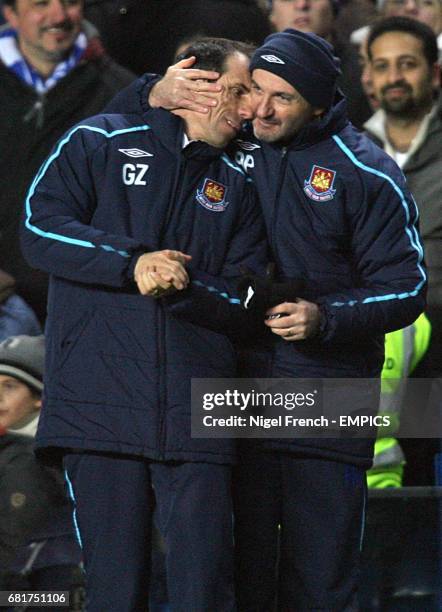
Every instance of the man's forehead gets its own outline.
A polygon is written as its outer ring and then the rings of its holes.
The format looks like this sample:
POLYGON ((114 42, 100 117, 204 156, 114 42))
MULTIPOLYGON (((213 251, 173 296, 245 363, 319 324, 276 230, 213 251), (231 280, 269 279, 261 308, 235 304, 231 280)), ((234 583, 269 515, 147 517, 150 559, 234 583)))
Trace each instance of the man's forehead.
MULTIPOLYGON (((26 9, 39 8, 38 4, 36 0, 15 0, 14 7, 18 10, 25 8, 26 9)), ((84 4, 84 0, 61 0, 61 4, 68 6, 71 5, 75 5, 79 6, 83 8, 84 4)), ((47 4, 50 5, 53 0, 47 0, 47 4)))
POLYGON ((249 70, 250 60, 246 55, 240 52, 236 51, 228 56, 225 61, 225 70, 222 76, 227 74, 238 73, 249 70))
POLYGON ((225 70, 218 80, 220 83, 224 82, 228 82, 230 86, 234 81, 239 85, 243 84, 248 86, 250 82, 250 74, 249 69, 250 61, 247 56, 239 52, 235 52, 226 59, 225 70))
POLYGON ((387 50, 389 55, 399 56, 402 55, 424 55, 423 41, 409 32, 393 31, 383 33, 375 39, 371 45, 371 54, 373 59, 377 56, 387 52, 387 50))
POLYGON ((251 74, 252 82, 254 82, 261 87, 265 87, 273 91, 289 93, 291 94, 296 93, 295 88, 287 81, 281 77, 269 71, 265 70, 261 68, 257 68, 251 72, 253 73, 251 74))

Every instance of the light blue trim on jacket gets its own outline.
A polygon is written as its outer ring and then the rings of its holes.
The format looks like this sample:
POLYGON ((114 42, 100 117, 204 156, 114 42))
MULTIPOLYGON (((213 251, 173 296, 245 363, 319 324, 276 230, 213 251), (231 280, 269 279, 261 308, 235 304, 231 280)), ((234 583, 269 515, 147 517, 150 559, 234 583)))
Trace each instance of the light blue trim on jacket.
MULTIPOLYGON (((361 301, 364 304, 376 302, 387 301, 395 299, 403 299, 416 296, 426 282, 426 275, 424 270, 421 265, 423 258, 423 250, 414 222, 412 225, 412 232, 407 226, 410 221, 410 213, 404 193, 396 183, 387 175, 380 171, 365 165, 357 159, 353 153, 345 144, 339 136, 333 135, 333 139, 339 147, 356 166, 387 181, 398 195, 406 215, 406 222, 405 231, 409 238, 412 248, 416 250, 418 255, 417 266, 422 276, 422 281, 418 283, 413 291, 399 294, 392 293, 387 295, 368 297, 361 301)), ((353 306, 358 302, 354 300, 345 303, 339 302, 332 303, 332 306, 342 307, 346 305, 353 306)))
POLYGON ((87 248, 96 248, 99 246, 110 252, 115 252, 124 257, 130 257, 126 251, 119 251, 108 245, 100 245, 96 245, 88 241, 77 239, 59 234, 44 231, 29 222, 32 216, 31 204, 30 201, 34 194, 39 183, 43 178, 52 162, 59 157, 63 148, 77 131, 83 129, 102 134, 107 138, 111 138, 118 135, 131 132, 146 131, 150 129, 149 125, 137 126, 132 128, 116 130, 110 132, 98 127, 83 125, 79 125, 69 132, 66 137, 60 141, 55 152, 47 159, 38 172, 32 183, 27 196, 25 205, 26 209, 26 217, 25 226, 31 231, 45 238, 56 240, 70 244, 87 248))
POLYGON ((73 521, 76 534, 78 542, 81 548, 83 548, 82 540, 78 524, 76 513, 76 501, 74 493, 73 486, 69 477, 67 470, 64 470, 65 479, 67 483, 70 497, 74 505, 73 514, 73 521))
POLYGON ((240 304, 241 300, 237 298, 231 298, 227 293, 223 293, 219 291, 216 287, 204 285, 201 281, 192 281, 192 284, 205 289, 212 293, 216 293, 220 296, 227 300, 232 304, 240 304))

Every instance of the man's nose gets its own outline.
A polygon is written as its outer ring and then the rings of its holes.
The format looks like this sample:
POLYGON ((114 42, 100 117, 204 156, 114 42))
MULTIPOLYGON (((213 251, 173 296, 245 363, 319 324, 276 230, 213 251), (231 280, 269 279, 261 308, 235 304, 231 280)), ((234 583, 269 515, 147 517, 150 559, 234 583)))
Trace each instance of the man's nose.
POLYGON ((419 6, 418 8, 418 3, 414 0, 407 0, 405 4, 405 11, 407 15, 416 15, 418 12, 419 6))
POLYGON ((57 23, 65 21, 67 18, 67 8, 66 3, 60 0, 51 0, 49 6, 48 15, 53 23, 57 23))
POLYGON ((394 83, 398 81, 402 80, 402 73, 400 69, 397 65, 393 64, 389 67, 387 74, 387 79, 389 83, 394 83))
POLYGON ((254 116, 254 110, 250 94, 245 96, 244 96, 239 105, 238 113, 242 121, 252 120, 254 116))
POLYGON ((310 6, 310 0, 295 0, 293 4, 296 9, 296 10, 300 10, 305 11, 309 10, 310 6))
POLYGON ((265 118, 270 116, 273 114, 273 110, 271 105, 270 103, 270 99, 266 97, 264 97, 259 103, 256 109, 256 115, 261 118, 265 118))
POLYGON ((261 102, 256 110, 256 116, 260 118, 261 119, 265 119, 272 116, 273 112, 271 107, 269 103, 265 101, 261 102))

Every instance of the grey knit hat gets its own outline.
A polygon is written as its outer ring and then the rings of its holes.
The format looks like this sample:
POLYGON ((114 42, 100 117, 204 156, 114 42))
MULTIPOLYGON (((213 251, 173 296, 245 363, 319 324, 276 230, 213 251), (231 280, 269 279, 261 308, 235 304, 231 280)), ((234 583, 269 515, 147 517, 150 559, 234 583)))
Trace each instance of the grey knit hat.
POLYGON ((18 379, 41 393, 43 389, 44 358, 45 354, 45 341, 43 335, 35 336, 20 335, 10 337, 0 343, 0 374, 7 375, 18 379))

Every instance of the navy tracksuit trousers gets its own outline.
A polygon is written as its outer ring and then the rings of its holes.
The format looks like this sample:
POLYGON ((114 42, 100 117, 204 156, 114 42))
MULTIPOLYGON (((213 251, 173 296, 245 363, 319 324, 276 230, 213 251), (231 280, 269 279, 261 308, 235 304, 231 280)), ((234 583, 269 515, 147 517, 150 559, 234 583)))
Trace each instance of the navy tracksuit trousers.
POLYGON ((366 492, 365 471, 361 468, 326 460, 302 457, 280 452, 243 453, 234 473, 235 547, 236 561, 237 603, 239 612, 351 612, 357 611, 357 589, 366 492))
POLYGON ((156 504, 156 521, 166 543, 166 564, 170 607, 173 612, 232 612, 236 610, 233 589, 233 546, 230 466, 204 463, 161 463, 113 454, 81 452, 67 454, 64 459, 66 477, 75 506, 74 518, 84 555, 86 579, 86 612, 148 612, 151 547, 151 529, 153 510, 156 504))

